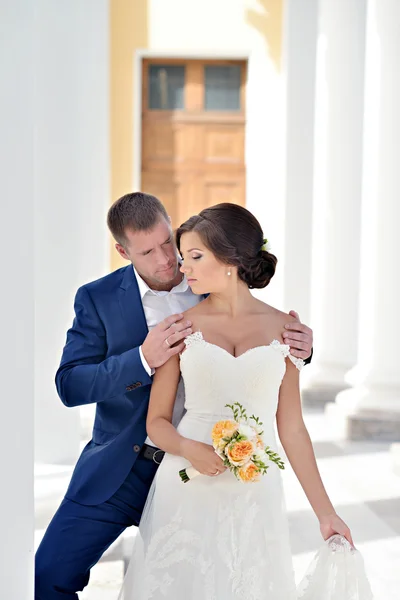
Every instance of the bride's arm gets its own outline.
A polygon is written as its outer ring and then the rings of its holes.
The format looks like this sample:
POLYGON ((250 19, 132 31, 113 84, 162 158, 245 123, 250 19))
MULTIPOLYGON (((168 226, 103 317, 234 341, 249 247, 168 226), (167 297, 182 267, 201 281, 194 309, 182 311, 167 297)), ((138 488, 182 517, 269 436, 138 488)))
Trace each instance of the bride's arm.
POLYGON ((185 439, 180 435, 172 424, 172 416, 180 375, 179 358, 177 355, 172 357, 163 365, 156 369, 151 390, 147 419, 147 432, 152 441, 161 449, 171 454, 178 455, 182 455, 182 443, 185 439))
POLYGON ((299 382, 299 372, 290 360, 286 359, 286 372, 280 389, 277 416, 277 427, 280 440, 290 463, 317 517, 320 523, 322 535, 326 539, 334 533, 339 533, 347 538, 353 544, 350 530, 337 515, 325 489, 318 469, 314 452, 310 437, 303 421, 299 382))
POLYGON ((212 446, 192 440, 180 435, 172 423, 172 416, 180 375, 179 356, 175 355, 168 360, 165 364, 156 369, 152 386, 146 426, 149 437, 159 448, 170 454, 181 456, 185 458, 201 473, 208 475, 214 475, 218 472, 223 472, 225 468, 222 461, 215 452, 212 446))

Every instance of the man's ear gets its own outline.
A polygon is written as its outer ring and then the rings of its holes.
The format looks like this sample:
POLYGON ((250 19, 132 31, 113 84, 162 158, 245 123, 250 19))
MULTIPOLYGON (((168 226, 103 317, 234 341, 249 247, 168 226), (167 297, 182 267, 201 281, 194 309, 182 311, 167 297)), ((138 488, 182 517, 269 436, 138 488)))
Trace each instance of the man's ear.
POLYGON ((117 243, 116 242, 115 247, 117 251, 120 255, 123 258, 130 261, 130 257, 127 254, 124 247, 121 244, 117 243))

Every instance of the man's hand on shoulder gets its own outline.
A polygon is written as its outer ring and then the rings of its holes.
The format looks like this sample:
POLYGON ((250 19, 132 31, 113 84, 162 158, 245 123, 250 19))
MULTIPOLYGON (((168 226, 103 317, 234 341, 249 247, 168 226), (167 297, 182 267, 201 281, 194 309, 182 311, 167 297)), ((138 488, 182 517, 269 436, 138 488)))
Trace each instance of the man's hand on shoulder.
POLYGON ((142 345, 143 355, 149 365, 152 369, 160 367, 171 357, 181 352, 184 348, 184 339, 192 333, 191 325, 191 321, 184 319, 182 314, 176 314, 168 317, 161 322, 150 331, 142 345))
POLYGON ((304 360, 308 359, 312 354, 313 342, 313 332, 311 328, 301 322, 298 313, 291 311, 289 313, 295 320, 290 322, 285 325, 285 330, 283 335, 284 342, 290 346, 290 351, 293 356, 304 360))

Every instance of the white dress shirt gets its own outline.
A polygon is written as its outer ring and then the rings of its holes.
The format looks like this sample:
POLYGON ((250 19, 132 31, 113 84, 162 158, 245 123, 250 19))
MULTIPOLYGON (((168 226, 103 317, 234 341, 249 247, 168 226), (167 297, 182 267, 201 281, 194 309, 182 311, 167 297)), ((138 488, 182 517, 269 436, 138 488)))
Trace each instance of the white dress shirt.
MULTIPOLYGON (((151 290, 135 269, 134 271, 137 280, 146 320, 149 331, 153 328, 168 316, 181 313, 198 304, 204 297, 193 294, 184 277, 180 283, 169 291, 159 291, 151 290)), ((184 413, 184 401, 185 401, 183 380, 180 378, 174 407, 172 423, 176 427, 184 413)), ((153 375, 155 369, 151 369, 146 360, 140 347, 139 351, 143 366, 150 375, 153 375)), ((155 446, 147 436, 145 443, 150 445, 155 446)))

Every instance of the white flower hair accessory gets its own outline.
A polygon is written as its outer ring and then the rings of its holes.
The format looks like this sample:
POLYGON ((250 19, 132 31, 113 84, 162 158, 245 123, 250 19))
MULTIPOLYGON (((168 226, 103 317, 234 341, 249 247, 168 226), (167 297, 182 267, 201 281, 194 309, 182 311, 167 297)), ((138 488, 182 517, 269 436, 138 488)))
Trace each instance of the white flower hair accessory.
POLYGON ((261 250, 267 252, 271 252, 271 245, 267 238, 264 238, 263 240, 263 244, 261 248, 261 250))

